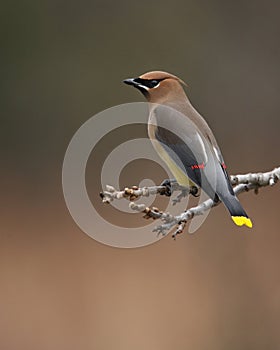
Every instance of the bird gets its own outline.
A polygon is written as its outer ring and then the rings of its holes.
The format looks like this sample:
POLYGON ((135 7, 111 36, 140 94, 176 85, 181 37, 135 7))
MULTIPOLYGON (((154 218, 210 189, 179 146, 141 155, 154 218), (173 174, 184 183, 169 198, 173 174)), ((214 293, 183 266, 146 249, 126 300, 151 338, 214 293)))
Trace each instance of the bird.
POLYGON ((192 183, 200 188, 216 203, 221 200, 229 212, 234 223, 238 226, 243 226, 252 227, 252 222, 243 208, 235 194, 230 180, 222 154, 215 137, 207 122, 192 105, 183 87, 188 85, 177 76, 163 71, 153 71, 142 74, 138 77, 126 79, 123 82, 136 88, 144 95, 149 104, 149 111, 148 134, 157 152, 170 169, 176 180, 180 185, 185 186, 192 183))

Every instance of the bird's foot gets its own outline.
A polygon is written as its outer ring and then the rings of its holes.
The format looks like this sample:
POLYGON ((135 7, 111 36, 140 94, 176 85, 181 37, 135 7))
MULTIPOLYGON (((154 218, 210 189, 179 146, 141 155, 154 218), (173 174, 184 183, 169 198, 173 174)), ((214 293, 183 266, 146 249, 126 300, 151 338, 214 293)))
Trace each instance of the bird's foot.
POLYGON ((192 185, 189 190, 189 193, 195 197, 199 197, 200 195, 199 188, 197 186, 193 185, 192 185))
POLYGON ((172 183, 177 183, 176 180, 177 179, 165 179, 160 185, 160 186, 164 186, 165 187, 164 191, 163 191, 159 194, 164 195, 169 197, 171 196, 173 192, 172 183))

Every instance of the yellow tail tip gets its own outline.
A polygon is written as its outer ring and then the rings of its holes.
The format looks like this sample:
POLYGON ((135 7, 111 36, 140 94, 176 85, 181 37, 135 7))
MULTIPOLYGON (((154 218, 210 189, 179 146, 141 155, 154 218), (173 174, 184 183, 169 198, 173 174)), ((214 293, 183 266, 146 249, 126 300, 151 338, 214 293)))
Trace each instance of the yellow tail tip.
POLYGON ((249 218, 242 216, 233 216, 231 217, 234 222, 237 226, 241 226, 246 225, 247 227, 252 228, 253 224, 252 226, 252 222, 249 218))

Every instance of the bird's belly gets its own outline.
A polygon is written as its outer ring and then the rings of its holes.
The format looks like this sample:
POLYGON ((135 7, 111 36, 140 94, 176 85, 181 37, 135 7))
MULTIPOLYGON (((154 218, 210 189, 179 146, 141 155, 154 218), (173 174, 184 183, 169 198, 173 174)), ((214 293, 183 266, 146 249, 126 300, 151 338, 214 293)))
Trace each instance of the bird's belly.
POLYGON ((192 183, 186 174, 170 159, 168 162, 166 162, 168 166, 175 178, 178 183, 182 186, 189 187, 192 183))
POLYGON ((157 152, 168 167, 172 173, 179 185, 187 187, 191 186, 193 184, 191 180, 189 179, 187 175, 174 161, 168 154, 160 144, 157 140, 153 139, 152 142, 157 152))

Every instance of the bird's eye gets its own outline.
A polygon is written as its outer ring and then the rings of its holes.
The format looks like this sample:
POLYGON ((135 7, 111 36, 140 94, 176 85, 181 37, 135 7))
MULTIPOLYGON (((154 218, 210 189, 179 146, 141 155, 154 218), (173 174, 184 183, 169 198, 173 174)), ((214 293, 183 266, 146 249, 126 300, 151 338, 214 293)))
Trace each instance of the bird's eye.
POLYGON ((158 80, 151 80, 150 83, 150 87, 153 88, 159 84, 161 82, 158 80))

